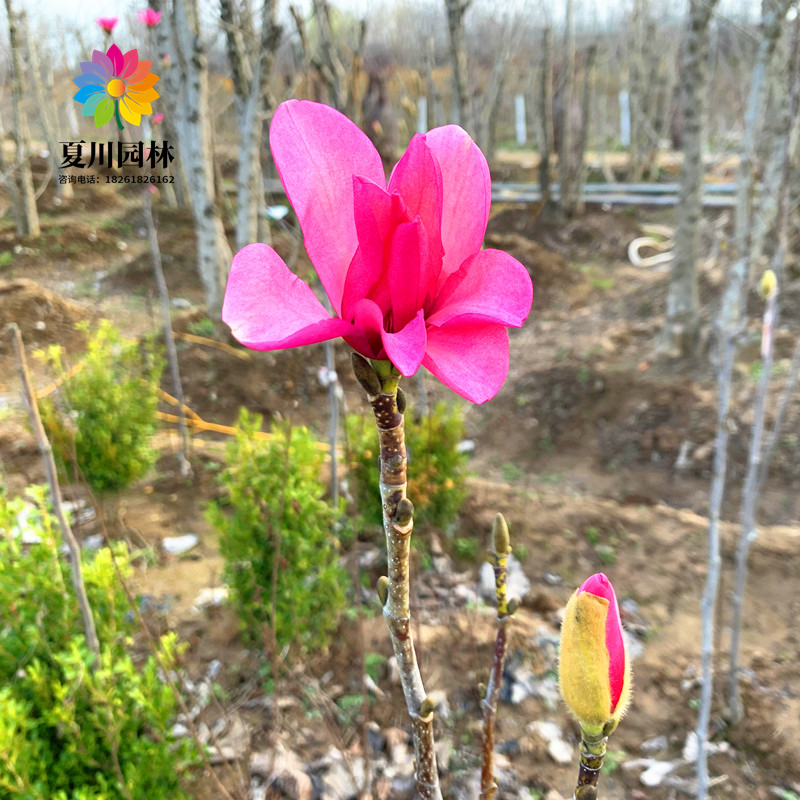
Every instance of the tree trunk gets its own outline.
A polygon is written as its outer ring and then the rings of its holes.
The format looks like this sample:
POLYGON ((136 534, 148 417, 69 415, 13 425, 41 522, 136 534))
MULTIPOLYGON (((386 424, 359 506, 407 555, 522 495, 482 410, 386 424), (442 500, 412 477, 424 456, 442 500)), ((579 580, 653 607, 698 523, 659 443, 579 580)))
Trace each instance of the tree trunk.
POLYGON ((24 12, 16 12, 12 4, 12 0, 5 0, 8 20, 12 79, 12 97, 14 133, 16 149, 13 179, 16 185, 19 204, 19 214, 17 218, 17 236, 37 237, 41 234, 30 165, 30 147, 26 116, 23 107, 23 68, 21 54, 24 48, 21 28, 24 28, 24 12))
POLYGON ((539 115, 541 123, 540 144, 539 182, 542 201, 542 207, 545 211, 550 210, 552 205, 551 196, 551 165, 553 153, 554 130, 553 121, 553 37, 551 27, 546 27, 543 33, 542 52, 542 67, 540 91, 540 110, 539 115))
POLYGON ((575 190, 576 202, 576 214, 583 214, 585 207, 582 196, 585 179, 584 157, 591 123, 591 101, 594 91, 595 83, 594 68, 597 52, 597 44, 591 44, 587 49, 584 66, 581 127, 575 150, 575 161, 577 169, 575 190))
POLYGON ((749 93, 744 134, 741 144, 737 199, 734 262, 725 288, 718 325, 720 362, 717 436, 712 493, 710 505, 709 554, 710 567, 703 598, 703 619, 700 704, 697 729, 697 800, 706 800, 708 788, 707 743, 713 692, 714 618, 719 582, 720 544, 717 530, 724 490, 727 450, 732 372, 744 320, 747 289, 747 255, 751 233, 751 198, 754 182, 752 167, 752 154, 763 119, 765 75, 772 58, 790 0, 764 0, 762 7, 762 32, 749 93))
POLYGON ((215 203, 215 181, 213 140, 208 101, 208 77, 206 57, 201 41, 199 21, 196 0, 173 0, 171 14, 165 14, 160 23, 173 45, 168 52, 177 54, 177 68, 180 72, 180 102, 175 103, 180 155, 184 161, 194 217, 197 248, 197 265, 204 289, 209 317, 218 318, 221 309, 223 288, 232 257, 221 217, 215 203))
POLYGON ((564 49, 565 69, 562 96, 561 127, 561 143, 559 155, 560 197, 560 210, 566 216, 572 216, 576 212, 578 201, 575 177, 577 171, 574 163, 572 122, 571 115, 574 95, 575 73, 575 33, 574 0, 566 0, 565 17, 564 49))
POLYGON ((677 215, 676 241, 669 282, 665 325, 660 348, 668 354, 685 357, 692 354, 696 345, 700 321, 698 283, 696 264, 702 207, 703 168, 702 161, 702 124, 706 94, 706 70, 708 57, 709 25, 712 13, 717 0, 691 0, 687 25, 683 41, 681 63, 681 105, 684 123, 683 142, 683 161, 677 215))
MULTIPOLYGON (((164 22, 151 28, 152 38, 156 51, 162 59, 162 66, 159 72, 160 86, 159 92, 162 97, 173 98, 182 96, 181 78, 174 39, 169 18, 168 3, 158 0, 151 0, 150 5, 155 10, 164 11, 164 22), (169 64, 163 58, 169 54, 169 64)), ((179 130, 179 117, 185 110, 173 105, 174 111, 165 113, 161 124, 164 132, 165 140, 175 145, 175 160, 164 170, 174 177, 173 189, 175 202, 181 207, 191 207, 192 199, 188 186, 185 155, 181 142, 179 130)))
POLYGON ((466 54, 464 16, 472 0, 445 0, 450 46, 453 100, 452 105, 452 121, 466 129, 472 128, 469 110, 470 106, 467 82, 467 61, 466 54))

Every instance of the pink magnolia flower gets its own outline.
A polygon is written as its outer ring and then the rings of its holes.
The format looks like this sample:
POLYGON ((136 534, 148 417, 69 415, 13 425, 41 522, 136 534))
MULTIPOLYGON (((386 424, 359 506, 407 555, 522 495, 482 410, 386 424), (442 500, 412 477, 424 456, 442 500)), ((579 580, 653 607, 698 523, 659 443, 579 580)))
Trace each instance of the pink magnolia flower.
POLYGON ((118 22, 118 17, 101 17, 96 19, 96 23, 108 34, 111 34, 118 22))
POLYGON ((248 245, 233 259, 221 316, 241 343, 256 350, 282 349, 341 337, 366 358, 390 360, 404 376, 412 376, 422 365, 462 397, 481 404, 495 395, 507 376, 509 358, 507 327, 521 327, 532 303, 532 282, 524 266, 503 251, 481 249, 489 214, 491 191, 489 170, 484 156, 464 130, 451 124, 414 137, 386 183, 381 158, 365 134, 338 111, 317 103, 292 100, 278 106, 270 128, 270 145, 285 191, 299 219, 309 255, 336 316, 332 318, 307 284, 294 275, 272 248, 263 244, 248 245))
POLYGON ((138 11, 138 20, 149 27, 157 25, 160 21, 163 13, 149 8, 138 11))
POLYGON ((153 114, 152 122, 155 124, 159 124, 163 121, 164 115, 163 113, 158 113, 154 115, 153 114))

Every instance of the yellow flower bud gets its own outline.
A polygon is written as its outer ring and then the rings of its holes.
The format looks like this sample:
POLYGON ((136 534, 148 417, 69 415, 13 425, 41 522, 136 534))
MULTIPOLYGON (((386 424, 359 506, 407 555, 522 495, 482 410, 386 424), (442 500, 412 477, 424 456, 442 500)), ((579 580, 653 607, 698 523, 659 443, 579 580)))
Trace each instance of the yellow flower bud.
POLYGON ((585 730, 599 732, 617 722, 625 712, 630 700, 631 677, 629 660, 625 649, 619 613, 613 588, 604 574, 596 574, 585 582, 570 599, 567 605, 561 635, 561 650, 559 668, 560 689, 566 705, 585 730))

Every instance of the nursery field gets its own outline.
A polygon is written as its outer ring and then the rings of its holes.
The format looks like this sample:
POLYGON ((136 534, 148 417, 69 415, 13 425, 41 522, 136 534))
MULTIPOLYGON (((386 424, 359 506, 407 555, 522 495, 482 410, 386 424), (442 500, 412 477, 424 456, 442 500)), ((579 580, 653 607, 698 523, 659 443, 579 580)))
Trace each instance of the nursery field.
MULTIPOLYGON (((428 521, 416 526, 412 568, 414 636, 426 689, 437 701, 437 740, 445 797, 471 798, 480 750, 479 684, 487 682, 494 640, 494 611, 481 590, 480 571, 495 513, 507 518, 521 574, 512 580, 522 603, 512 626, 496 729, 499 798, 570 797, 576 774, 578 730, 558 697, 556 674, 559 626, 567 598, 588 575, 603 570, 615 585, 634 658, 634 702, 611 740, 600 786, 600 797, 661 800, 692 795, 700 661, 700 601, 705 579, 709 493, 716 423, 716 389, 710 351, 692 363, 656 355, 656 340, 664 317, 667 271, 630 265, 626 247, 650 223, 671 224, 670 212, 591 210, 563 225, 542 220, 534 206, 495 205, 484 244, 510 252, 530 270, 535 288, 533 312, 522 330, 512 330, 510 375, 497 397, 483 406, 470 405, 427 376, 427 407, 442 401, 462 407, 467 465, 466 497, 456 518, 442 527, 428 521)), ((258 645, 242 637, 235 610, 221 601, 224 558, 206 507, 225 493, 221 480, 231 436, 203 425, 235 426, 242 407, 273 421, 308 426, 318 441, 327 442, 329 418, 322 345, 266 354, 244 349, 202 311, 203 294, 194 265, 194 237, 189 214, 160 205, 155 208, 191 433, 189 479, 178 472, 176 425, 158 420, 156 465, 128 489, 101 495, 95 512, 78 513, 77 537, 96 544, 98 533, 126 543, 134 556, 130 588, 151 632, 175 631, 186 646, 179 670, 189 718, 178 724, 211 746, 210 766, 233 797, 346 799, 370 776, 373 798, 410 798, 412 759, 405 703, 391 663, 391 646, 373 586, 386 569, 382 536, 370 522, 352 523, 339 551, 352 582, 330 646, 301 655, 272 653, 268 670, 258 645), (200 543, 177 556, 163 540, 194 533, 200 543)), ((724 700, 737 521, 759 366, 759 328, 754 324, 740 349, 734 381, 728 486, 722 511, 723 582, 718 609, 717 683, 712 725, 711 796, 735 800, 800 797, 800 442, 800 396, 791 401, 759 509, 760 531, 751 551, 742 648, 744 721, 728 728, 724 700)), ((0 328, 15 321, 22 331, 37 388, 53 396, 54 371, 33 355, 35 350, 62 344, 66 367, 80 363, 88 334, 74 325, 110 318, 125 336, 160 335, 158 304, 139 193, 86 184, 67 208, 42 197, 42 238, 19 242, 9 219, 0 222, 0 328)), ((12 350, 4 338, 0 342, 0 470, 10 497, 46 478, 22 405, 12 350)), ((800 327, 800 274, 795 261, 782 292, 783 316, 777 336, 772 397, 781 392, 800 327)), ((340 341, 334 353, 347 413, 371 414, 340 341)), ((274 229, 273 246, 304 276, 311 266, 290 225, 274 229)), ((720 296, 725 264, 712 256, 703 263, 701 294, 709 319, 720 296)), ((718 254, 728 223, 717 212, 708 216, 700 252, 718 254)), ((221 797, 218 784, 201 764, 186 792, 197 799, 221 797)), ((79 510, 93 503, 81 483, 65 480, 62 492, 79 510)), ((425 492, 414 480, 422 458, 411 451, 408 497, 425 492)), ((420 401, 417 379, 405 381, 411 415, 420 401)), ((348 460, 338 459, 343 494, 348 493, 348 460)), ((136 652, 147 652, 147 637, 136 635, 136 652)), ((175 414, 175 407, 162 398, 161 415, 175 414)), ((753 319, 760 317, 760 299, 752 294, 753 319)), ((174 393, 166 370, 160 387, 174 393)))

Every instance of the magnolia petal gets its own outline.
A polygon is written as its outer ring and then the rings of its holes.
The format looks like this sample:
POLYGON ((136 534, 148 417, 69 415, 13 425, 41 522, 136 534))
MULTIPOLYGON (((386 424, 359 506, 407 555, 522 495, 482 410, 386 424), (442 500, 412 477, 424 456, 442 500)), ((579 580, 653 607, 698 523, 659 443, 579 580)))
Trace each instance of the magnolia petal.
POLYGON ((151 61, 139 61, 132 74, 126 77, 126 81, 130 84, 135 84, 141 81, 143 81, 150 71, 152 63, 151 61))
POLYGON ((123 119, 124 119, 133 125, 137 126, 141 124, 141 114, 129 106, 129 98, 122 98, 120 104, 120 113, 123 119))
POLYGON ((92 62, 105 70, 109 78, 114 76, 114 65, 108 55, 98 50, 94 50, 92 56, 92 62))
POLYGON ((422 364, 444 384, 461 396, 474 403, 481 404, 493 398, 501 387, 508 373, 509 359, 509 348, 507 330, 501 325, 456 321, 440 327, 428 326, 426 354, 422 364))
MULTIPOLYGON (((370 343, 370 349, 375 352, 376 338, 379 334, 385 356, 396 366, 403 376, 409 377, 415 374, 422 362, 426 349, 426 327, 422 309, 399 332, 389 332, 385 330, 383 313, 376 303, 366 298, 357 303, 355 315, 355 325, 365 336, 370 343)), ((373 357, 380 357, 379 352, 373 357)))
POLYGON ((427 279, 427 269, 429 262, 429 251, 426 230, 418 215, 413 221, 399 225, 394 231, 390 247, 387 271, 392 315, 394 327, 402 327, 416 315, 417 311, 423 307, 428 288, 427 279))
POLYGON ((228 279, 222 311, 222 320, 230 326, 233 336, 244 345, 256 350, 273 350, 319 342, 345 335, 352 330, 352 326, 343 320, 332 318, 307 284, 290 271, 279 255, 266 244, 253 244, 244 248, 234 257, 228 279))
POLYGON ((126 80, 131 73, 138 67, 138 53, 137 49, 133 49, 127 52, 126 52, 123 58, 123 68, 120 77, 126 80))
POLYGON ((107 54, 112 64, 112 75, 119 76, 122 74, 124 59, 123 55, 119 48, 116 44, 112 44, 110 48, 108 49, 107 54))
POLYGON ((151 73, 149 73, 144 79, 134 84, 130 81, 127 87, 131 90, 142 92, 154 86, 159 79, 159 77, 151 73))
POLYGON ((93 84, 92 84, 79 89, 73 96, 74 100, 80 103, 84 103, 92 96, 99 93, 101 96, 105 94, 105 87, 93 84))
POLYGON ((289 200, 298 216, 304 236, 306 249, 337 314, 341 314, 341 304, 346 275, 358 245, 353 210, 353 175, 359 175, 383 187, 385 179, 380 156, 364 133, 341 113, 327 106, 307 101, 291 100, 281 104, 275 112, 270 129, 270 143, 276 166, 289 200))
POLYGON ((95 109, 94 118, 96 127, 101 127, 109 122, 114 114, 115 110, 115 102, 113 98, 109 97, 106 97, 99 102, 95 109))
POLYGON ((81 116, 88 117, 93 117, 100 102, 107 98, 107 96, 103 90, 102 92, 98 92, 89 97, 84 104, 81 112, 81 116))
POLYGON ((448 275, 458 269, 466 258, 480 250, 488 222, 491 199, 491 179, 486 159, 480 150, 465 131, 456 125, 448 125, 431 130, 425 136, 426 142, 437 161, 442 174, 442 212, 441 239, 444 250, 440 286, 448 275))
POLYGON ((434 267, 436 274, 428 281, 430 290, 434 291, 443 252, 441 240, 442 210, 442 177, 439 165, 426 143, 424 135, 417 134, 412 139, 405 153, 392 172, 388 185, 388 192, 400 194, 411 216, 419 215, 425 228, 430 250, 429 264, 434 267))
POLYGON ((611 700, 610 712, 614 712, 623 692, 626 675, 626 654, 620 614, 613 586, 605 574, 597 573, 585 581, 578 590, 578 594, 587 592, 608 602, 608 611, 605 621, 605 641, 609 659, 609 684, 611 700))
POLYGON ((428 319, 430 324, 441 325, 458 318, 462 321, 491 322, 513 327, 521 327, 528 315, 532 304, 533 290, 531 279, 525 267, 508 253, 499 250, 487 249, 470 256, 456 272, 452 273, 440 290, 428 319))
POLYGON ((98 90, 103 90, 105 86, 105 81, 95 74, 82 74, 73 79, 73 82, 77 87, 82 88, 89 86, 96 86, 98 90))

